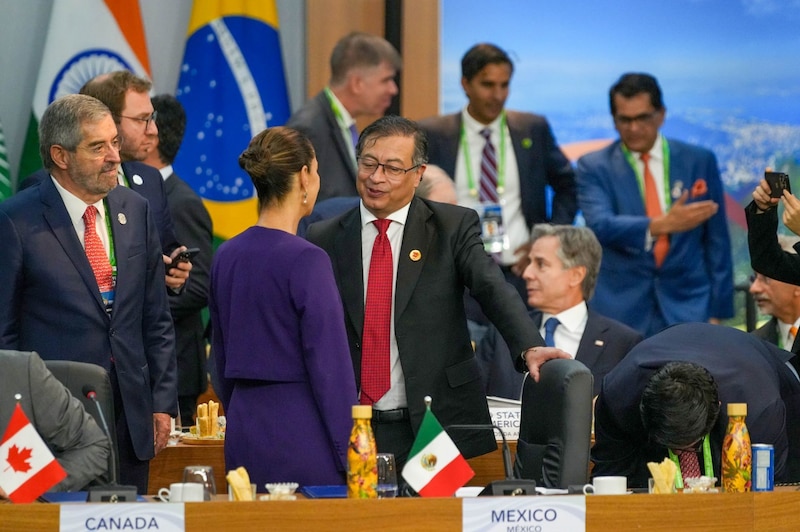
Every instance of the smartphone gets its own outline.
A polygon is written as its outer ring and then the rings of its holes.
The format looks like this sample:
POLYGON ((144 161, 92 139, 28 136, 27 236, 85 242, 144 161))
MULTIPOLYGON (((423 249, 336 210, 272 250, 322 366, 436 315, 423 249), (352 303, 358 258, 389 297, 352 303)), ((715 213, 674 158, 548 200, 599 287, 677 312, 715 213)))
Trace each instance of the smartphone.
POLYGON ((780 172, 775 172, 767 171, 765 174, 765 178, 771 189, 770 198, 781 198, 783 195, 783 191, 786 190, 791 193, 790 179, 788 174, 780 172))
POLYGON ((174 258, 172 263, 166 266, 167 270, 174 267, 181 262, 191 262, 194 257, 200 252, 199 248, 189 248, 184 251, 180 253, 174 258))

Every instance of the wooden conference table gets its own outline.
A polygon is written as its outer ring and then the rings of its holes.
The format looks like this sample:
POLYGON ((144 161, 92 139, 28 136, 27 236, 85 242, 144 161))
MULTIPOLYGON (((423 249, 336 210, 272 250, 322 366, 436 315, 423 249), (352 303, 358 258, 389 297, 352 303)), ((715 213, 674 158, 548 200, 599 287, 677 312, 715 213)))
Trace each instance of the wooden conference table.
MULTIPOLYGON (((453 498, 429 499, 409 499, 360 500, 332 499, 283 501, 185 503, 186 531, 212 530, 216 532, 252 530, 302 531, 315 530, 340 530, 457 531, 462 529, 462 500, 453 498)), ((680 530, 685 529, 700 530, 751 531, 796 530, 800 521, 800 493, 793 488, 780 488, 774 493, 671 495, 586 496, 586 531, 680 530)), ((0 531, 59 531, 59 504, 0 504, 0 531)))
MULTIPOLYGON (((151 461, 149 480, 149 492, 156 493, 160 487, 168 487, 172 482, 181 482, 184 467, 188 465, 209 465, 213 467, 217 489, 220 493, 226 490, 225 469, 223 451, 223 442, 218 443, 198 445, 180 443, 175 446, 168 446, 151 461)), ((475 473, 475 477, 467 484, 471 486, 486 486, 490 481, 500 480, 505 477, 501 451, 500 446, 496 451, 468 460, 475 473)), ((509 442, 512 459, 516 451, 516 441, 509 442)))

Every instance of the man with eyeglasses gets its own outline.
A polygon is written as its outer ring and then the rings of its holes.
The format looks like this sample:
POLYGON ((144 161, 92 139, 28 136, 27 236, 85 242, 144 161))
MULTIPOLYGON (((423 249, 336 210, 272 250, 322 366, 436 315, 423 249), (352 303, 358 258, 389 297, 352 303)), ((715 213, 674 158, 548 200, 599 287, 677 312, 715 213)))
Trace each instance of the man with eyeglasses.
POLYGON ((40 152, 48 175, 37 186, 26 188, 0 204, 0 329, 0 349, 35 351, 45 360, 72 360, 100 365, 109 372, 116 411, 104 413, 116 425, 121 484, 135 484, 140 494, 146 494, 150 459, 167 445, 171 418, 177 414, 177 385, 174 331, 164 285, 161 245, 151 214, 152 206, 140 195, 118 184, 120 134, 108 108, 95 98, 84 95, 66 95, 47 106, 39 125, 40 152))
POLYGON ((792 482, 800 480, 800 381, 789 360, 795 356, 740 330, 724 326, 701 323, 675 325, 645 340, 632 349, 604 379, 595 406, 595 443, 591 450, 592 476, 625 475, 630 488, 645 488, 650 475, 646 462, 660 462, 666 458, 674 460, 680 471, 675 485, 682 488, 685 477, 705 475, 721 479, 720 456, 728 419, 725 414, 728 403, 746 403, 748 408, 746 423, 753 443, 765 443, 774 445, 775 482, 792 482))
MULTIPOLYGON (((346 325, 360 401, 373 406, 373 424, 379 452, 394 452, 400 470, 405 462, 425 411, 424 396, 432 396, 432 409, 446 430, 450 424, 490 424, 490 418, 479 369, 470 341, 463 301, 463 290, 467 286, 510 346, 512 360, 520 372, 525 365, 537 379, 539 367, 546 359, 569 356, 558 349, 543 347, 543 341, 515 290, 506 282, 498 266, 484 251, 478 217, 474 210, 414 197, 427 164, 427 143, 424 133, 414 122, 394 115, 379 119, 364 130, 357 145, 359 206, 337 217, 310 225, 306 238, 326 250, 330 256, 345 312, 346 325)), ((452 430, 449 434, 467 459, 496 450, 495 435, 489 430, 452 430)))
MULTIPOLYGON (((751 277, 750 292, 753 296, 762 314, 771 317, 768 321, 752 332, 757 336, 783 349, 796 353, 800 353, 800 343, 797 339, 797 332, 800 325, 800 286, 786 283, 755 272, 751 277)), ((795 254, 794 245, 800 242, 800 238, 795 236, 779 235, 778 241, 782 249, 788 253, 795 254)), ((793 362, 799 362, 796 356, 793 362)))
MULTIPOLYGON (((142 162, 149 152, 156 149, 158 132, 155 120, 155 112, 150 100, 149 91, 152 86, 151 82, 128 71, 116 71, 100 75, 87 82, 81 89, 80 93, 95 97, 109 107, 119 131, 121 140, 120 155, 122 161, 118 170, 118 181, 121 186, 131 188, 149 201, 157 225, 166 265, 170 265, 174 257, 186 248, 178 242, 169 210, 163 180, 158 170, 142 162)), ((191 263, 185 262, 166 269, 165 282, 171 293, 180 293, 189 276, 191 263)), ((27 177, 20 185, 20 190, 36 184, 49 177, 44 168, 27 177)))
POLYGON ((603 258, 596 293, 589 305, 600 313, 623 322, 647 337, 674 323, 698 321, 718 322, 733 315, 733 285, 731 249, 725 214, 724 193, 716 158, 709 150, 664 137, 660 132, 666 113, 658 81, 649 74, 627 73, 612 86, 609 94, 611 113, 620 138, 606 147, 580 158, 577 167, 578 198, 586 223, 595 233, 603 248, 603 258))

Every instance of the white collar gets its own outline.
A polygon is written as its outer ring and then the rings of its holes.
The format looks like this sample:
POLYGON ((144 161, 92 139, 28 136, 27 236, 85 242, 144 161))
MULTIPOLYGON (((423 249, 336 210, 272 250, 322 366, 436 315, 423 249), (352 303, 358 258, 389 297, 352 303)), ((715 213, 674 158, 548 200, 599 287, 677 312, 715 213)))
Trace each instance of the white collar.
MULTIPOLYGON (((588 316, 588 309, 585 301, 581 301, 576 305, 555 315, 561 326, 572 332, 579 330, 580 326, 586 323, 588 316)), ((547 313, 543 313, 542 318, 542 327, 547 319, 554 316, 554 315, 547 313)))

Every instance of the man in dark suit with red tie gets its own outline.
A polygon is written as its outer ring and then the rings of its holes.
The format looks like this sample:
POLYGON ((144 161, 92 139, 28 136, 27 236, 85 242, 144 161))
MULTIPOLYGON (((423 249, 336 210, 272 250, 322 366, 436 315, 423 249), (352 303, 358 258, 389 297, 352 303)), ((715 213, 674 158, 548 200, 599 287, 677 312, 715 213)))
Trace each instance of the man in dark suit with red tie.
POLYGON ((87 95, 67 95, 53 102, 46 110, 39 124, 40 152, 49 176, 38 185, 24 190, 0 204, 0 322, 0 349, 35 351, 44 359, 73 360, 97 364, 109 371, 115 400, 121 483, 136 485, 140 493, 146 493, 150 459, 167 445, 171 417, 177 415, 177 388, 174 333, 165 289, 161 246, 149 203, 137 193, 116 184, 121 138, 108 107, 87 95))
MULTIPOLYGON (((536 224, 532 232, 529 262, 522 275, 527 285, 529 306, 535 308, 529 314, 548 344, 560 348, 588 367, 594 378, 593 394, 598 395, 603 377, 642 339, 640 334, 627 326, 587 308, 587 301, 592 297, 602 257, 602 248, 589 228, 561 225, 536 224)), ((476 354, 481 366, 487 395, 520 399, 524 376, 510 362, 508 348, 495 327, 491 327, 477 349, 476 354)))
MULTIPOLYGON (((423 397, 432 396, 432 409, 445 429, 452 424, 490 424, 489 412, 467 326, 463 302, 463 288, 468 287, 489 319, 497 326, 511 347, 511 356, 527 366, 537 379, 540 363, 549 358, 569 356, 554 348, 546 348, 515 290, 505 282, 499 267, 484 251, 477 214, 471 209, 420 199, 414 194, 426 167, 427 143, 423 131, 413 122, 393 115, 379 119, 364 130, 358 144, 360 206, 340 216, 310 225, 306 238, 329 252, 345 313, 346 328, 361 402, 373 406, 373 424, 379 451, 395 453, 399 470, 406 459, 426 409, 423 397), (386 316, 384 321, 374 320, 378 313, 386 316), (372 271, 381 265, 382 276, 372 271), (389 283, 377 286, 379 279, 389 283)), ((495 435, 489 430, 451 430, 450 435, 465 457, 478 456, 496 449, 495 435)))

